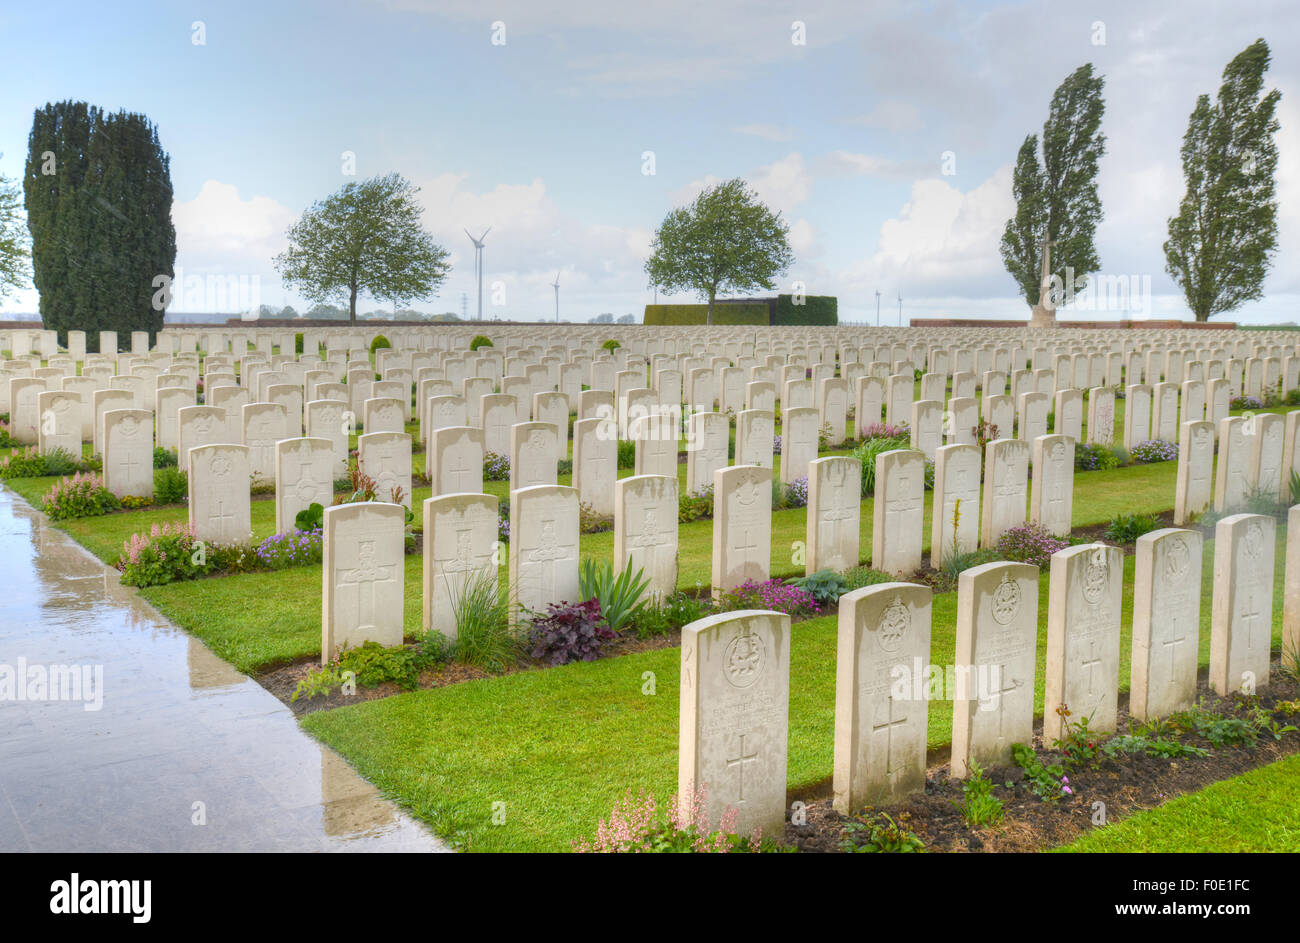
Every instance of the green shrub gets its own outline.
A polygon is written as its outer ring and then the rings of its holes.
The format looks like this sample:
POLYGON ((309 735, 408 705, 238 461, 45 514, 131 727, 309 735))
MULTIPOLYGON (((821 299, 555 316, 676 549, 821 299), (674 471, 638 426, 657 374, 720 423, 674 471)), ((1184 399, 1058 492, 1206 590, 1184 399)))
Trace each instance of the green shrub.
POLYGON ((962 815, 968 826, 976 828, 994 825, 1001 821, 1004 815, 1003 802, 992 794, 993 784, 985 775, 985 769, 972 762, 968 777, 963 783, 963 801, 958 805, 962 815))
POLYGON ((621 469, 635 468, 635 443, 624 440, 619 440, 617 444, 617 467, 621 469))
POLYGON ((324 507, 319 503, 313 502, 305 509, 299 511, 295 518, 295 528, 300 531, 323 530, 323 517, 324 507))
POLYGON ((300 332, 295 333, 294 346, 295 344, 295 353, 300 354, 304 353, 304 334, 300 332))
POLYGON ((167 449, 160 447, 155 447, 153 451, 153 467, 157 469, 177 467, 178 463, 178 458, 177 453, 173 450, 167 449))
POLYGON ((713 484, 709 484, 696 493, 681 492, 679 496, 679 523, 689 523, 700 518, 711 518, 713 512, 714 494, 713 484))
POLYGON ((1162 526, 1159 520, 1153 516, 1144 514, 1119 514, 1110 522, 1104 535, 1106 539, 1118 544, 1126 544, 1135 542, 1138 538, 1145 534, 1158 529, 1162 526))
POLYGON ((1057 801, 1070 792, 1064 767, 1058 764, 1045 765, 1041 763, 1033 749, 1023 744, 1016 743, 1011 746, 1013 759, 1024 771, 1025 782, 1033 793, 1045 802, 1057 801))
POLYGON ((871 814, 865 821, 848 820, 844 824, 845 833, 840 846, 841 851, 849 853, 916 853, 924 850, 924 842, 914 833, 901 825, 885 812, 871 814))
POLYGON ((475 336, 470 343, 469 350, 476 351, 484 347, 494 347, 492 340, 486 336, 481 334, 475 336))
MULTIPOLYGON (((646 306, 643 321, 644 325, 694 325, 707 323, 708 304, 651 304, 646 306)), ((714 304, 713 323, 717 325, 768 325, 770 321, 768 304, 761 302, 730 304, 714 304)))
POLYGON ((156 470, 154 474, 154 500, 156 504, 161 505, 181 503, 187 498, 188 492, 187 473, 175 467, 164 467, 156 470))
POLYGON ((836 603, 841 595, 849 591, 849 582, 844 576, 830 569, 822 569, 804 577, 789 579, 786 584, 800 587, 812 595, 818 606, 824 607, 836 603))
POLYGON ((890 582, 898 579, 894 575, 862 565, 845 570, 843 575, 849 591, 886 582, 890 582))
POLYGON ((614 350, 618 349, 622 346, 620 342, 614 339, 607 339, 601 346, 603 349, 612 353, 614 350))
POLYGON ((390 349, 392 345, 385 336, 381 334, 376 336, 372 341, 369 348, 372 355, 379 349, 390 349))
POLYGON ((590 534, 607 532, 613 529, 614 524, 613 517, 596 513, 590 503, 583 502, 579 503, 579 534, 590 534))
POLYGON ((635 632, 640 638, 645 639, 677 630, 712 613, 715 609, 712 601, 708 596, 694 597, 678 591, 663 599, 658 606, 647 605, 638 610, 629 621, 629 629, 635 632))
POLYGON ((1075 453, 1075 468, 1080 471, 1109 470, 1119 467, 1120 463, 1119 456, 1108 446, 1096 444, 1077 443, 1075 453))
POLYGON ((805 295, 801 305, 795 305, 793 294, 782 294, 777 296, 776 301, 770 312, 770 323, 774 326, 833 326, 838 324, 837 298, 833 296, 817 296, 805 295))
POLYGON ((403 646, 387 648, 374 641, 367 641, 357 648, 345 650, 340 656, 339 665, 343 671, 354 670, 357 683, 365 687, 375 687, 386 682, 393 682, 405 690, 413 690, 417 687, 423 660, 419 649, 403 646))
POLYGON ((83 470, 78 462, 65 450, 55 449, 42 455, 34 445, 22 449, 16 450, 0 460, 0 480, 53 476, 67 476, 83 470))
POLYGON ((373 688, 387 682, 395 683, 405 691, 417 689, 422 669, 441 659, 446 646, 439 644, 432 646, 399 646, 387 648, 374 641, 367 641, 358 647, 340 652, 330 664, 313 670, 299 683, 291 700, 296 701, 301 697, 312 698, 325 695, 342 686, 350 673, 355 682, 364 687, 373 688))

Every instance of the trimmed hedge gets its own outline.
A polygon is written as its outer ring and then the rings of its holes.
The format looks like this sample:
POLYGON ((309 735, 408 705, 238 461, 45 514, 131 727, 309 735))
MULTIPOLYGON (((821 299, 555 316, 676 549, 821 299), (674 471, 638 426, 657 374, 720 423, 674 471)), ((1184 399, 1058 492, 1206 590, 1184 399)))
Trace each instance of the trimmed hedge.
MULTIPOLYGON (((714 324, 721 325, 798 326, 834 326, 838 324, 837 298, 833 296, 805 296, 803 305, 794 305, 792 294, 782 294, 772 298, 732 302, 715 302, 714 324)), ((652 304, 645 307, 644 325, 697 325, 706 323, 707 304, 652 304)))
MULTIPOLYGON (((697 325, 706 323, 708 306, 704 304, 651 304, 645 306, 644 325, 697 325)), ((764 302, 736 304, 714 304, 714 325, 769 325, 769 306, 764 302)))
POLYGON ((833 296, 805 296, 803 305, 793 305, 793 295, 783 294, 778 296, 772 310, 770 324, 776 326, 833 326, 838 324, 837 298, 833 296))

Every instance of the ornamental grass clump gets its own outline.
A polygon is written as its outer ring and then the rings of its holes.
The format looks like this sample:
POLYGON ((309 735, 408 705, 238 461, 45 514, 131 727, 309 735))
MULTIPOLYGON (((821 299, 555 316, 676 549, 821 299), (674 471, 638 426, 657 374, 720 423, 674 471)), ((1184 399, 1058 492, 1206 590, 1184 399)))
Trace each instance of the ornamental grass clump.
POLYGON ((873 496, 876 470, 876 457, 888 451, 911 448, 909 437, 886 438, 877 436, 866 440, 853 449, 852 456, 862 464, 862 497, 873 496))
POLYGON ((1130 453, 1131 458, 1135 463, 1142 464, 1164 462, 1177 460, 1179 452, 1179 446, 1175 443, 1157 439, 1153 439, 1140 442, 1134 445, 1130 453))
POLYGON ((92 472, 75 474, 71 477, 61 479, 42 498, 42 508, 45 514, 53 520, 69 520, 104 515, 121 507, 119 499, 105 487, 101 475, 92 472))
MULTIPOLYGON (((457 634, 453 647, 453 657, 457 662, 481 668, 495 673, 504 672, 518 663, 522 653, 522 639, 512 624, 508 596, 499 592, 498 573, 492 568, 476 570, 452 595, 451 608, 457 634)), ((426 636, 426 642, 438 632, 431 630, 426 636)))
POLYGON ((1053 535, 1040 525, 1031 522, 1008 529, 999 537, 996 548, 1001 557, 1010 561, 1028 563, 1043 568, 1048 566, 1052 555, 1068 546, 1066 541, 1053 535))

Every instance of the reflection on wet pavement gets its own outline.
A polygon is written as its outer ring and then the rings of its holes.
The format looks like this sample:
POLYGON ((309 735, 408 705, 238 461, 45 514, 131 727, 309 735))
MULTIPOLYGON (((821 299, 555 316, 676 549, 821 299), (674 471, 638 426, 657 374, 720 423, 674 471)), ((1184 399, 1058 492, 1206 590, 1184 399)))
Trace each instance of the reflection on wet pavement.
POLYGON ((149 608, 107 568, 11 493, 0 488, 0 557, 5 575, 0 600, 0 851, 440 851, 447 846, 367 784, 337 755, 301 732, 291 713, 276 698, 149 608))

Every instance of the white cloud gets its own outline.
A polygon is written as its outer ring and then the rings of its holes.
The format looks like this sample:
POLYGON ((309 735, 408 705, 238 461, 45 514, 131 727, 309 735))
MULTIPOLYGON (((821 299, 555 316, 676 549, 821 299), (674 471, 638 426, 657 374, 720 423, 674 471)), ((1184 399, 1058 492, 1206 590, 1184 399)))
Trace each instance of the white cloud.
MULTIPOLYGON (((773 209, 789 215, 809 198, 813 178, 800 152, 792 152, 787 156, 744 175, 745 179, 763 203, 773 209)), ((693 181, 671 194, 672 205, 680 205, 691 202, 705 189, 723 182, 721 178, 710 174, 703 178, 693 181)))
POLYGON ((240 199, 237 186, 208 179, 193 200, 173 203, 172 214, 177 236, 178 254, 198 260, 238 257, 271 257, 284 247, 286 230, 296 219, 294 212, 270 197, 254 196, 246 200, 240 199))
POLYGON ((207 180, 193 200, 173 202, 172 212, 177 242, 175 297, 170 310, 178 312, 202 311, 229 312, 255 309, 259 304, 299 303, 301 299, 288 297, 282 289, 272 259, 286 246, 286 232, 298 215, 271 197, 256 196, 241 200, 237 186, 216 180, 207 180))
POLYGON ((878 243, 873 255, 850 266, 842 277, 846 284, 862 291, 886 284, 904 286, 904 290, 934 296, 949 294, 971 297, 1007 290, 998 248, 1005 222, 1015 210, 1011 190, 1011 165, 1005 165, 974 189, 964 193, 940 178, 915 181, 909 199, 897 216, 882 223, 878 243))
POLYGON ((1278 243, 1280 250, 1274 258, 1274 266, 1265 284, 1270 292, 1300 293, 1300 269, 1289 263, 1288 248, 1293 252, 1300 243, 1300 160, 1296 159, 1300 151, 1300 104, 1291 90, 1283 88, 1277 115, 1280 127, 1276 137, 1279 156, 1277 173, 1278 227, 1278 243))
POLYGON ((438 242, 450 251, 453 270, 440 291, 440 301, 428 301, 415 307, 442 310, 457 308, 461 292, 469 292, 474 307, 473 248, 465 229, 476 235, 491 226, 485 242, 484 315, 529 319, 554 316, 553 282, 560 271, 562 318, 584 319, 605 310, 621 313, 638 310, 640 291, 629 287, 644 284, 642 267, 653 234, 648 229, 578 221, 554 202, 540 177, 525 184, 500 184, 485 192, 475 192, 466 186, 469 173, 446 173, 420 182, 420 197, 426 209, 424 223, 438 242), (492 283, 500 281, 505 287, 506 304, 493 309, 489 304, 492 283))
POLYGON ((924 126, 919 109, 913 104, 897 99, 887 99, 880 102, 868 113, 846 119, 846 123, 881 129, 896 134, 902 134, 919 130, 924 126))
POLYGON ((732 128, 733 132, 775 142, 790 142, 794 136, 793 130, 789 128, 775 125, 758 123, 739 126, 732 128))
POLYGON ((818 174, 828 176, 864 176, 886 178, 912 178, 930 176, 940 170, 940 162, 937 154, 932 162, 927 162, 913 159, 899 160, 868 154, 856 153, 838 149, 815 160, 815 168, 818 174))

